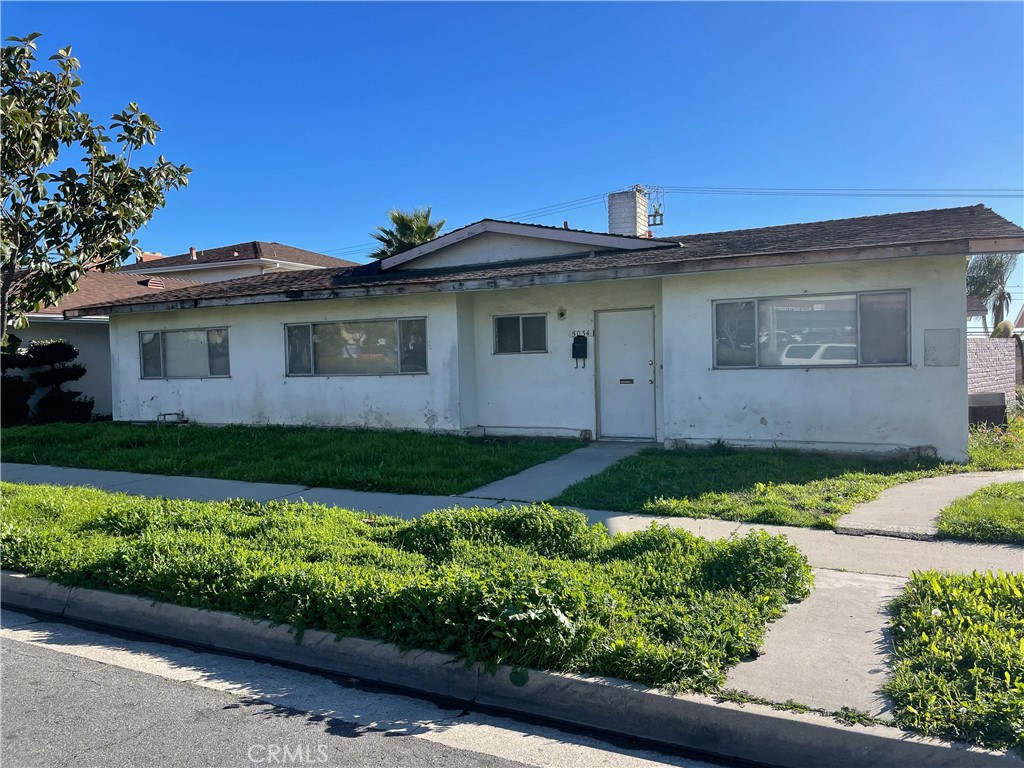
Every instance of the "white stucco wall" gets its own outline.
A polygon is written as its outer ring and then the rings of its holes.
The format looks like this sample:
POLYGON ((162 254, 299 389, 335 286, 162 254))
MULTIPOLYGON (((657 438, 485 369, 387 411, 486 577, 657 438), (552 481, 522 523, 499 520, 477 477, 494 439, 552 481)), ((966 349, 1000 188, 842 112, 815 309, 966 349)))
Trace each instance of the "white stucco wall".
POLYGON ((967 392, 966 349, 962 312, 965 259, 953 256, 902 260, 739 270, 654 278, 577 283, 510 290, 274 304, 115 316, 111 324, 114 412, 118 420, 152 420, 161 412, 183 410, 191 420, 212 423, 284 423, 561 436, 598 435, 595 355, 596 339, 590 336, 587 368, 576 368, 570 354, 573 331, 594 331, 595 313, 600 310, 654 308, 657 440, 703 443, 719 439, 743 445, 862 451, 883 451, 931 446, 944 458, 962 459, 966 456, 967 392), (911 366, 714 370, 713 365, 713 300, 894 289, 910 290, 911 366), (427 316, 429 375, 285 377, 284 323, 427 316), (231 378, 199 380, 141 380, 139 372, 139 331, 229 326, 231 378), (546 313, 547 353, 496 355, 493 348, 493 316, 546 313), (953 333, 952 365, 925 365, 925 331, 953 333))
POLYGON ((666 439, 700 443, 720 438, 732 443, 766 446, 772 445, 843 450, 891 450, 903 447, 934 446, 941 458, 965 459, 967 439, 967 379, 962 302, 966 260, 961 256, 721 272, 664 278, 664 327, 675 329, 664 349, 665 406, 663 428, 666 439), (895 367, 805 368, 737 370, 713 370, 713 300, 888 289, 910 289, 911 366, 895 367), (924 365, 925 331, 929 329, 960 329, 959 365, 938 367, 924 365))
POLYGON ((589 357, 585 367, 576 368, 571 355, 572 331, 594 331, 594 314, 596 310, 654 307, 656 328, 655 349, 660 345, 660 278, 637 280, 610 281, 473 293, 475 323, 475 373, 477 389, 477 421, 474 425, 491 434, 532 434, 554 436, 578 436, 585 431, 597 437, 597 410, 595 390, 595 337, 588 341, 589 357), (494 355, 492 318, 497 315, 546 313, 548 353, 494 355), (558 319, 559 308, 566 310, 564 319, 558 319))
POLYGON ((113 316, 111 324, 114 412, 115 420, 153 421, 159 413, 183 411, 188 419, 203 423, 304 424, 449 431, 458 429, 456 296, 435 294, 417 297, 296 302, 113 316), (427 316, 428 374, 292 377, 285 376, 285 324, 418 316, 427 316), (230 378, 143 380, 140 375, 138 334, 142 331, 216 327, 229 327, 230 378))
POLYGON ((58 317, 42 319, 37 316, 30 319, 28 328, 15 330, 14 334, 21 338, 25 347, 32 341, 65 339, 80 351, 77 362, 86 366, 86 374, 79 381, 66 384, 62 388, 69 391, 79 391, 95 400, 93 415, 108 415, 112 413, 111 389, 111 358, 107 322, 94 320, 80 321, 66 321, 58 317))

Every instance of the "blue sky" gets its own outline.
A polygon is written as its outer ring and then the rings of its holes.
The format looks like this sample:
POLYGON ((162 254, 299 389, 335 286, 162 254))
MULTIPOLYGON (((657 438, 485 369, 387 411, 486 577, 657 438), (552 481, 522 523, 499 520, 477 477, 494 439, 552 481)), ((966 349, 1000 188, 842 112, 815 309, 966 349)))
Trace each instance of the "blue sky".
MULTIPOLYGON (((370 249, 369 231, 386 221, 386 210, 428 204, 452 226, 599 195, 637 183, 672 187, 873 188, 1024 188, 1024 3, 524 3, 518 4, 426 3, 2 3, 3 35, 40 31, 43 57, 70 43, 82 62, 83 108, 103 118, 134 99, 162 125, 158 151, 195 169, 188 189, 174 194, 139 237, 143 248, 169 253, 259 239, 351 256, 370 249)), ((668 194, 664 235, 980 203, 1024 224, 1024 200, 975 194, 952 198, 696 195, 668 194)), ((605 205, 597 203, 528 220, 604 230, 605 205)))

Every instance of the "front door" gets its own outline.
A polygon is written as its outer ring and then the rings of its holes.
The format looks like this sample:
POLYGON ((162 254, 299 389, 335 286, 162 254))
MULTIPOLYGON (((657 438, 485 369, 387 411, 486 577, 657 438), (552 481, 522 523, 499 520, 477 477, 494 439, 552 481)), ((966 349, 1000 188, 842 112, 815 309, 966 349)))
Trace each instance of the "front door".
POLYGON ((654 322, 652 309, 631 310, 597 311, 596 316, 596 361, 598 377, 598 402, 599 434, 601 438, 655 439, 655 391, 654 322))

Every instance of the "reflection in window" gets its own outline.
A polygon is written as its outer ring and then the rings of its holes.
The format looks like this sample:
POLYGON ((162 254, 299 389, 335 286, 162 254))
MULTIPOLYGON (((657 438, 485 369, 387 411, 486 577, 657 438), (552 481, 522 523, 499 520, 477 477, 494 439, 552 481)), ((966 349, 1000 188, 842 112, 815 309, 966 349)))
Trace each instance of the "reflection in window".
POLYGON ((287 360, 286 375, 385 375, 401 373, 427 373, 426 321, 422 318, 396 320, 392 319, 293 325, 286 326, 287 360))
POLYGON ((721 302, 715 305, 716 346, 715 351, 716 359, 718 367, 751 367, 756 365, 755 301, 743 301, 741 302, 721 302))
POLYGON ((856 294, 807 296, 716 302, 714 306, 715 366, 719 368, 738 367, 869 365, 909 365, 909 291, 888 291, 856 294))
POLYGON ((813 296, 764 300, 758 300, 759 359, 762 366, 778 365, 793 356, 786 350, 793 345, 818 345, 810 355, 805 356, 810 364, 830 364, 821 359, 822 345, 829 344, 855 343, 857 322, 856 297, 852 295, 840 296, 813 296))

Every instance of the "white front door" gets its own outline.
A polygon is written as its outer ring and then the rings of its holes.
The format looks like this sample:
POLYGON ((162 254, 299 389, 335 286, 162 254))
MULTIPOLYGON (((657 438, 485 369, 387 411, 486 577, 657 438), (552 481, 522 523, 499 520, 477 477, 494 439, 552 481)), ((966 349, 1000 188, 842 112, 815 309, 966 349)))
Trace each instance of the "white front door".
POLYGON ((596 361, 598 377, 598 397, 599 437, 606 438, 655 439, 655 392, 654 321, 652 308, 632 310, 598 311, 596 315, 596 361))

